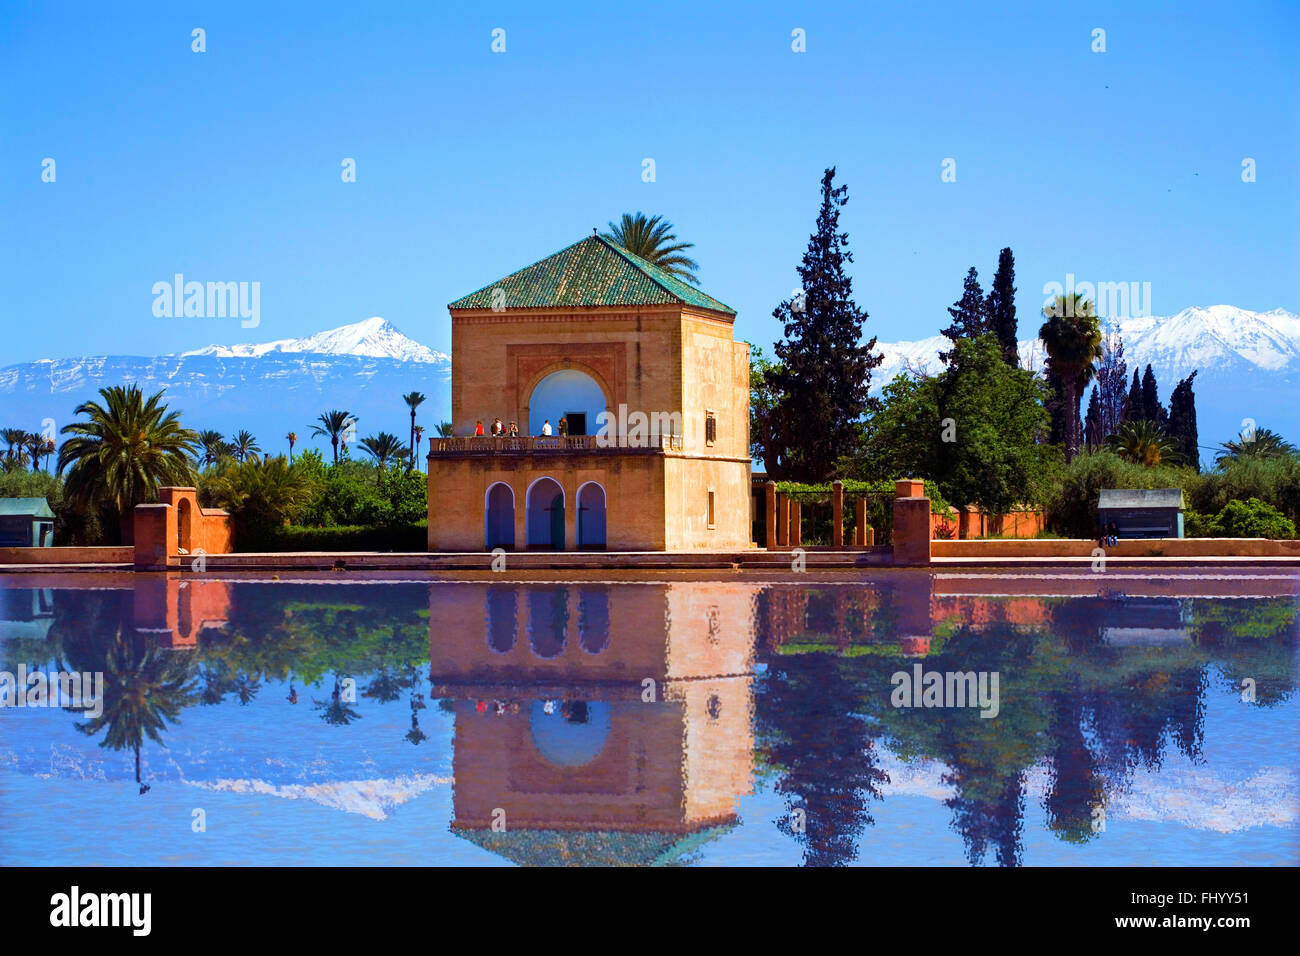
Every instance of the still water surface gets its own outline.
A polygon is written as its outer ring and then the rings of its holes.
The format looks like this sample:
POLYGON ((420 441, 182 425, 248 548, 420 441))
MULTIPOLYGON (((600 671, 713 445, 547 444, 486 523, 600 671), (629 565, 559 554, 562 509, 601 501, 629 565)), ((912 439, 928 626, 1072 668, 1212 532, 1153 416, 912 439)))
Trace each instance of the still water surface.
POLYGON ((1295 574, 1174 572, 1159 579, 1062 573, 998 575, 893 571, 870 576, 798 575, 796 580, 691 579, 396 581, 283 576, 284 580, 65 575, 0 575, 0 655, 4 670, 103 672, 103 715, 46 707, 0 708, 0 864, 380 865, 626 864, 773 865, 1294 865, 1300 861, 1300 708, 1297 704, 1300 634, 1295 574))

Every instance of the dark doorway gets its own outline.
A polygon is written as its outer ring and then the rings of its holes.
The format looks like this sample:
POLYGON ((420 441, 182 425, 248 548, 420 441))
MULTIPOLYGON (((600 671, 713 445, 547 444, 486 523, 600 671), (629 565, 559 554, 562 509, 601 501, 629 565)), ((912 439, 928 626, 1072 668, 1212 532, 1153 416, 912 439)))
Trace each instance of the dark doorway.
POLYGON ((578 436, 584 436, 588 434, 587 429, 587 417, 585 412, 565 412, 565 418, 567 419, 569 435, 578 436))

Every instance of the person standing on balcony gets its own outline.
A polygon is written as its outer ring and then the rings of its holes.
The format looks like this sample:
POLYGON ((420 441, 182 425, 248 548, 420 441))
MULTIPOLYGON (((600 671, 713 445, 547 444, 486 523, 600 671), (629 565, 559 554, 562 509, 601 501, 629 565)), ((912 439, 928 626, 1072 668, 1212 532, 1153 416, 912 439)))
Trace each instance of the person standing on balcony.
POLYGON ((558 422, 558 434, 561 436, 568 436, 568 425, 567 418, 562 416, 558 422))
POLYGON ((544 422, 542 429, 542 435, 548 437, 552 435, 552 428, 548 418, 544 422))
POLYGON ((491 428, 491 433, 493 437, 500 437, 504 435, 505 429, 501 419, 499 417, 494 419, 491 428))
POLYGON ((519 435, 518 427, 516 422, 512 421, 509 426, 508 437, 517 438, 519 435))
POLYGON ((477 437, 482 437, 484 434, 484 430, 482 421, 478 420, 476 424, 476 428, 474 434, 477 437))

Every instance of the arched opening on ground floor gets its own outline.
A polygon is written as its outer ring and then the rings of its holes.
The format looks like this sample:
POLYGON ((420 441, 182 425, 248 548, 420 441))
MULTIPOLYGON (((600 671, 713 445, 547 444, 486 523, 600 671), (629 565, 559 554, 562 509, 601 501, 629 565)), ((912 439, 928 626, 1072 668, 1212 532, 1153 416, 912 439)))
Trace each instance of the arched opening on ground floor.
POLYGON ((583 484, 578 491, 578 547, 583 550, 603 550, 606 546, 606 494, 604 488, 598 483, 593 481, 583 484))
POLYGON ((513 489, 505 482, 495 482, 489 488, 485 496, 485 547, 490 550, 500 547, 511 551, 515 544, 515 499, 513 489))
POLYGON ((565 497, 562 487, 551 477, 538 478, 529 488, 526 497, 526 531, 527 547, 531 549, 559 551, 565 550, 565 497))

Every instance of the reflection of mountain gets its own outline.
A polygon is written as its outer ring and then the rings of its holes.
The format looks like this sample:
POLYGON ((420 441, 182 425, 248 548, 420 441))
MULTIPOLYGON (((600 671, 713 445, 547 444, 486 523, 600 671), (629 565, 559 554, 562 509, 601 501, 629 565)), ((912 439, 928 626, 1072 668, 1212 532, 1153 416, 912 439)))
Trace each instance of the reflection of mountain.
POLYGON ((464 586, 449 596, 435 591, 430 649, 435 696, 454 698, 454 833, 513 861, 526 864, 641 864, 679 862, 695 848, 737 822, 735 800, 749 789, 752 754, 752 588, 732 585, 678 583, 668 585, 464 586))

